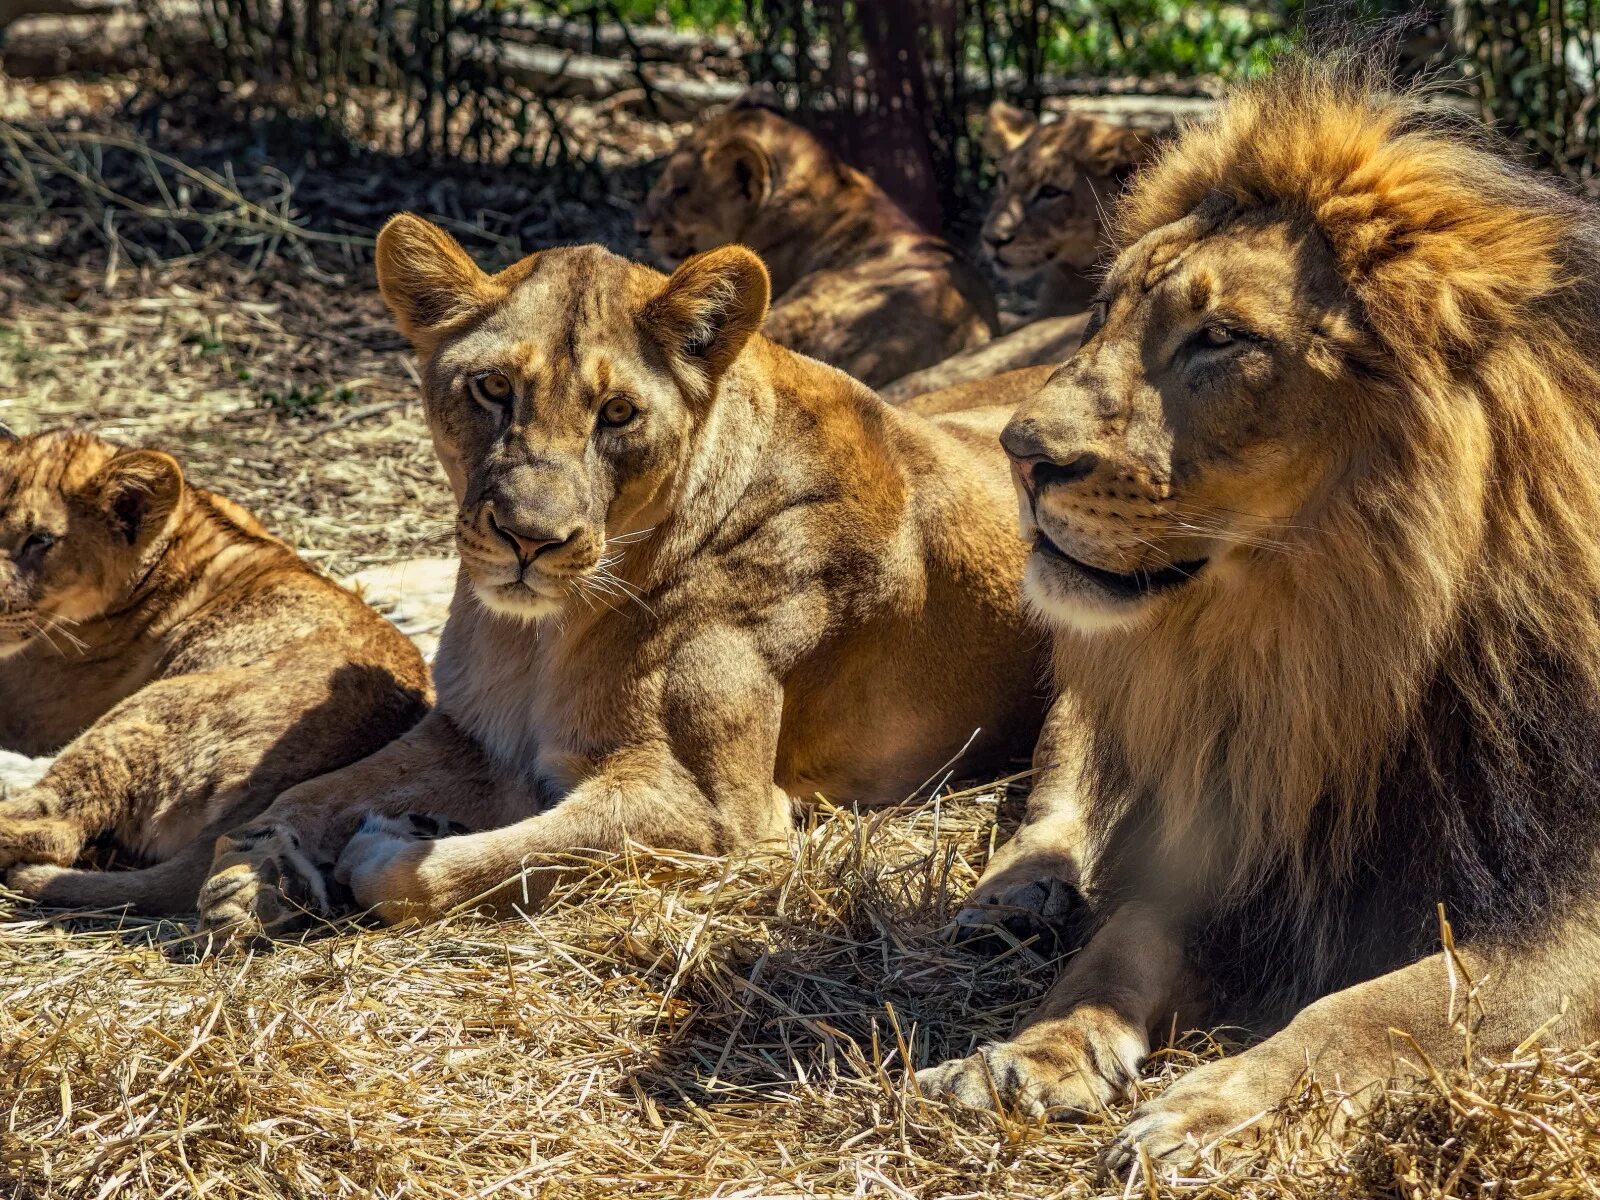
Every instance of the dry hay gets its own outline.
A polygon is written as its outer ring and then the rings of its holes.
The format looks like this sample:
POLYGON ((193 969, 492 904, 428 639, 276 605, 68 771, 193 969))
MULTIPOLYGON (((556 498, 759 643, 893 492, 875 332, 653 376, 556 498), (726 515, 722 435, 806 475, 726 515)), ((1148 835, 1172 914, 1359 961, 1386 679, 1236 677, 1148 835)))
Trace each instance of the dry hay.
MULTIPOLYGON (((199 958, 188 924, 42 913, 0 904, 0 1112, 0 1197, 87 1198, 831 1195, 1553 1198, 1600 1195, 1600 1061, 1591 1050, 1491 1066, 1438 1063, 1436 1075, 1391 1088, 1370 1118, 1342 1125, 1334 1098, 1309 1085, 1232 1172, 1197 1164, 1178 1182, 1099 1180, 1095 1160, 1123 1113, 1080 1125, 959 1114, 916 1097, 904 1071, 1008 1033, 1057 971, 1029 946, 953 947, 944 932, 997 836, 993 790, 863 816, 827 810, 796 838, 791 852, 727 862, 642 854, 599 864, 536 917, 496 925, 466 918, 392 932, 345 926, 266 955, 199 958)), ((220 256, 167 265, 91 256, 63 262, 28 247, 29 228, 84 231, 84 217, 51 201, 38 224, 15 212, 0 247, 23 257, 29 277, 0 271, 0 420, 28 429, 72 423, 179 452, 196 480, 227 492, 335 574, 443 549, 451 507, 415 406, 412 370, 358 263, 339 281, 323 266, 277 262, 246 270, 220 256)), ((1151 1062, 1148 1088, 1215 1049, 1201 1038, 1151 1062)))

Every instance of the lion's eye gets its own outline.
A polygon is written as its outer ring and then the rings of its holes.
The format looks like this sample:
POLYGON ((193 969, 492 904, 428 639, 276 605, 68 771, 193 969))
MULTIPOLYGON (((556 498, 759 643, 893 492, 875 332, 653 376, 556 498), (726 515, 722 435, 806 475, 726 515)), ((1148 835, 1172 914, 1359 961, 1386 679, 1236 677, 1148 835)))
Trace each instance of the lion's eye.
POLYGON ((1201 330, 1200 341, 1202 345, 1213 348, 1221 348, 1231 345, 1239 339, 1235 331, 1220 325, 1208 325, 1201 330))
POLYGON ((600 411, 600 420, 603 425, 613 428, 624 426, 633 420, 637 413, 635 405, 624 396, 613 396, 605 402, 600 411))
POLYGON ((1056 199, 1066 194, 1063 189, 1054 185, 1047 184, 1039 188, 1036 194, 1036 199, 1049 200, 1056 199))
POLYGON ((21 544, 16 554, 16 561, 40 558, 57 543, 57 538, 48 532, 38 531, 29 535, 21 544))
POLYGON ((502 408, 512 399, 515 390, 509 378, 501 372, 489 371, 474 376, 471 381, 471 389, 475 399, 486 406, 497 409, 502 408))

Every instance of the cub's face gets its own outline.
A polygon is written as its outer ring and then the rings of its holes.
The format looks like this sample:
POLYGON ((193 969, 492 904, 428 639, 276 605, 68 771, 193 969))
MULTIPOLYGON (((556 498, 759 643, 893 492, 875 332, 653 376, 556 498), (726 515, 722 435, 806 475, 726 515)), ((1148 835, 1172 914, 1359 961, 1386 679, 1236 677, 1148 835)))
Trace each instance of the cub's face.
POLYGON ((649 530, 671 515, 677 488, 722 376, 766 313, 766 272, 752 253, 732 246, 686 262, 670 280, 595 246, 545 250, 494 276, 483 273, 447 234, 417 217, 403 215, 389 222, 378 242, 379 280, 386 301, 423 356, 425 405, 433 440, 458 502, 456 541, 474 592, 488 609, 513 618, 535 620, 557 612, 573 597, 626 589, 607 580, 608 544, 649 530))
POLYGON ((1082 271, 1095 265, 1106 249, 1104 214, 1127 177, 1149 155, 1151 143, 1147 135, 1084 116, 1068 115, 1048 124, 998 101, 987 115, 984 142, 996 163, 996 188, 982 231, 985 251, 997 268, 1011 277, 1025 278, 1052 266, 1082 271))
POLYGON ((125 451, 90 436, 59 433, 20 438, 0 437, 0 659, 16 653, 36 641, 48 644, 64 655, 74 653, 73 626, 109 611, 136 582, 146 550, 175 508, 184 483, 177 463, 165 455, 149 451, 125 451))
POLYGON ((786 123, 780 117, 763 111, 735 109, 715 116, 696 129, 669 158, 636 217, 636 231, 663 263, 674 266, 695 254, 731 242, 747 240, 749 226, 772 184, 773 165, 761 143, 786 123))
POLYGON ((1165 605, 1187 597, 1204 604, 1250 584, 1260 571, 1295 561, 1316 497, 1371 432, 1364 388, 1351 366, 1373 351, 1320 237, 1287 221, 1267 216, 1202 228, 1196 217, 1155 231, 1120 255, 1109 275, 1080 349, 1013 416, 1002 436, 1018 487, 1023 535, 1034 543, 1024 583, 1028 600, 1051 621, 1084 630, 1135 626, 1165 605))

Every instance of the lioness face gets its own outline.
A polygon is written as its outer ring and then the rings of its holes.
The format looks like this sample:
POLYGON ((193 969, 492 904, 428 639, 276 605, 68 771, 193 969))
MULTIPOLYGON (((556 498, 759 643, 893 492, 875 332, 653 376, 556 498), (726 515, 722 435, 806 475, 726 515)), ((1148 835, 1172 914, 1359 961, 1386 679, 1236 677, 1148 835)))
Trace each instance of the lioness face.
POLYGON ((636 218, 636 231, 663 263, 673 267, 695 254, 731 242, 743 240, 771 181, 772 165, 757 136, 755 126, 765 119, 782 120, 765 113, 740 110, 717 115, 695 130, 668 159, 636 218))
POLYGON ((485 275, 444 231, 407 214, 386 225, 378 245, 379 280, 385 299, 424 357, 424 402, 433 440, 458 502, 456 540, 465 570, 482 604, 503 615, 532 621, 554 613, 590 586, 603 593, 609 540, 647 532, 667 516, 720 377, 765 315, 767 287, 764 269, 752 253, 732 246, 689 261, 670 280, 597 247, 560 248, 535 254, 496 276, 485 275))
POLYGON ((122 451, 95 438, 72 434, 45 434, 22 439, 0 436, 0 658, 9 656, 40 640, 65 653, 72 651, 72 626, 107 612, 129 593, 151 541, 174 507, 182 487, 181 469, 168 456, 148 451, 122 451))
POLYGON ((1022 279, 1053 266, 1081 270, 1094 266, 1105 251, 1105 212, 1125 178, 1148 154, 1149 140, 1145 135, 1085 116, 1068 115, 1046 124, 1021 111, 999 102, 988 113, 984 141, 996 160, 996 189, 981 233, 987 256, 1003 274, 1022 279))
POLYGON ((1290 561, 1301 512, 1335 468, 1327 448, 1357 435, 1359 404, 1344 364, 1365 346, 1353 309, 1319 237, 1283 220, 1230 223, 1202 238, 1181 223, 1155 231, 1117 258, 1079 351, 1013 417, 1002 435, 1018 486, 1023 536, 1035 542, 1026 572, 1025 594, 1051 620, 1086 630, 1136 625, 1164 603, 1221 601, 1268 564, 1290 561))

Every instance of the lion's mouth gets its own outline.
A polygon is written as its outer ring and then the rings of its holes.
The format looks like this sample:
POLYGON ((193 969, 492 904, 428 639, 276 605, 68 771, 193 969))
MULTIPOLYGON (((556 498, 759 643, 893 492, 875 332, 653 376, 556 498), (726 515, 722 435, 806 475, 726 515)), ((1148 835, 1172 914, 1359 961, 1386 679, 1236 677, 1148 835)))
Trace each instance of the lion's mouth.
POLYGON ((1205 558, 1180 562, 1158 569, 1139 569, 1126 573, 1114 572, 1088 564, 1065 553, 1042 532, 1036 535, 1034 550, 1047 558, 1062 564, 1086 577, 1108 593, 1118 598, 1131 600, 1141 598, 1179 587, 1193 580, 1209 561, 1205 558))

